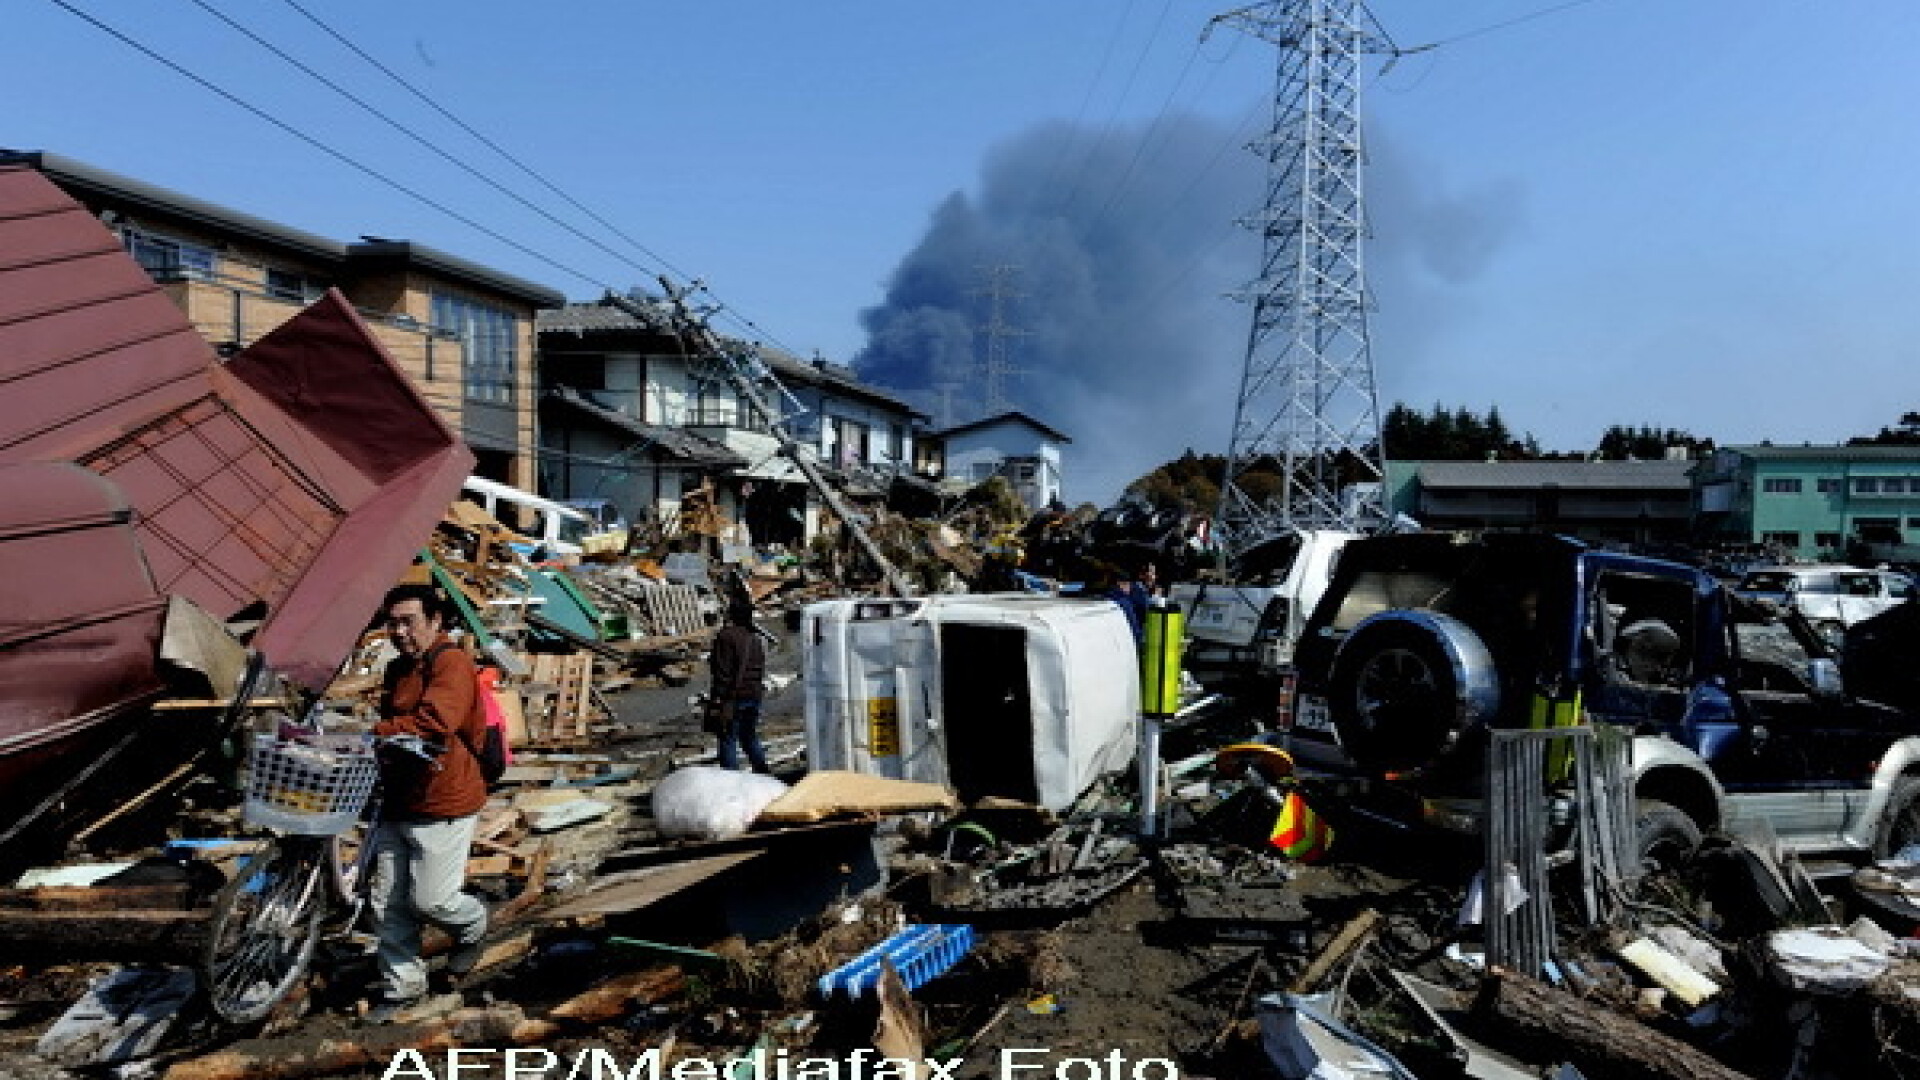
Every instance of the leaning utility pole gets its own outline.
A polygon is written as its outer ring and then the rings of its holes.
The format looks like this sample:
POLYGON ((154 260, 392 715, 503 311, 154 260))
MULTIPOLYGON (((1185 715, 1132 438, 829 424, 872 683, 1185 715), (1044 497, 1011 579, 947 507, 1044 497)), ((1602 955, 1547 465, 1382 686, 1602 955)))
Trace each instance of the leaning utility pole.
MULTIPOLYGON (((822 500, 852 534, 863 550, 880 570, 895 596, 908 597, 915 591, 897 568, 886 558, 833 485, 825 478, 812 458, 788 432, 780 415, 766 402, 754 380, 760 366, 751 346, 729 348, 712 330, 704 318, 695 318, 686 303, 687 289, 675 285, 663 276, 659 280, 674 312, 677 336, 692 343, 689 355, 699 355, 715 361, 723 378, 776 439, 780 450, 804 476, 822 500)), ((654 316, 626 297, 608 291, 606 300, 636 318, 647 320, 654 316)))
POLYGON ((1369 297, 1361 258, 1366 225, 1361 177, 1363 154, 1358 60, 1361 54, 1398 52, 1361 0, 1273 0, 1217 16, 1210 25, 1226 22, 1279 48, 1278 73, 1271 130, 1252 147, 1268 160, 1266 199, 1260 215, 1246 222, 1264 238, 1261 273, 1247 288, 1254 307, 1216 526, 1225 550, 1239 551, 1276 532, 1305 528, 1354 528, 1380 515, 1379 483, 1384 475, 1380 422, 1368 329, 1369 297), (1276 497, 1259 499, 1247 493, 1250 470, 1278 466, 1281 484, 1276 497), (1342 502, 1342 487, 1369 481, 1373 493, 1342 502))

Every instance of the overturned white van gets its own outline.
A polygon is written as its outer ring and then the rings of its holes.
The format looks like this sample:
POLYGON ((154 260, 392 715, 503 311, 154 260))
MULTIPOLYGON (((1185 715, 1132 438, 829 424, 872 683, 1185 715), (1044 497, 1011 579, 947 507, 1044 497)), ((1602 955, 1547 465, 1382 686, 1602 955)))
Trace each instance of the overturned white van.
POLYGON ((802 620, 806 731, 811 768, 846 770, 949 785, 967 804, 991 795, 1064 810, 1101 775, 1127 769, 1134 758, 1139 709, 1138 653, 1128 620, 1112 602, 1011 594, 900 599, 848 599, 811 604, 802 620))

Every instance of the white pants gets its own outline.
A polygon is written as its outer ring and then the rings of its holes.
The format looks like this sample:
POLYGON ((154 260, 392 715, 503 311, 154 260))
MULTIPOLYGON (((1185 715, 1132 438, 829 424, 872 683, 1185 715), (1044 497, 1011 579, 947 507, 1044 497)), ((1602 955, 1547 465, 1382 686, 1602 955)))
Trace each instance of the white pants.
POLYGON ((487 930, 487 910, 478 899, 462 891, 469 849, 477 822, 477 814, 455 819, 417 822, 383 822, 375 828, 370 901, 378 938, 377 960, 382 993, 390 1000, 418 997, 427 992, 427 967, 421 956, 421 928, 428 923, 439 926, 463 946, 479 942, 487 930))

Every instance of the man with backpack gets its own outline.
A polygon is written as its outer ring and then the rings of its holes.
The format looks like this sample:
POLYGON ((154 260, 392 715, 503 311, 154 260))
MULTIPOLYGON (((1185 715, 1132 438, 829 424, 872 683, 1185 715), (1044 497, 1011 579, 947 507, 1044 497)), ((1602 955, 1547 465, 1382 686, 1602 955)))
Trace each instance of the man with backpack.
POLYGON ((370 901, 378 932, 379 1001, 370 1020, 385 1023, 424 997, 428 989, 427 968, 420 954, 422 926, 431 923, 445 930, 456 942, 445 969, 454 979, 468 974, 479 960, 488 923, 487 908, 464 890, 466 864, 479 813, 488 796, 481 759, 488 739, 485 712, 478 695, 474 661, 446 635, 446 604, 432 587, 402 585, 390 591, 383 604, 385 626, 400 657, 386 667, 380 720, 375 735, 413 734, 440 751, 430 763, 405 754, 388 755, 382 761, 383 804, 371 838, 374 848, 370 901))

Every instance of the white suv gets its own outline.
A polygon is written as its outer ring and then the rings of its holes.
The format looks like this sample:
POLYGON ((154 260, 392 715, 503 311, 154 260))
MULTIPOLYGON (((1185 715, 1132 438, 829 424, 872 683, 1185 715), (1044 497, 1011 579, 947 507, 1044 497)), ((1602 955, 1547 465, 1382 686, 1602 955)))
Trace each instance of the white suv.
POLYGON ((1823 636, 1837 643, 1845 628, 1890 609, 1914 597, 1915 583, 1907 575, 1887 570, 1872 570, 1840 565, 1766 566, 1749 571, 1734 590, 1743 597, 1768 601, 1799 611, 1823 636))

